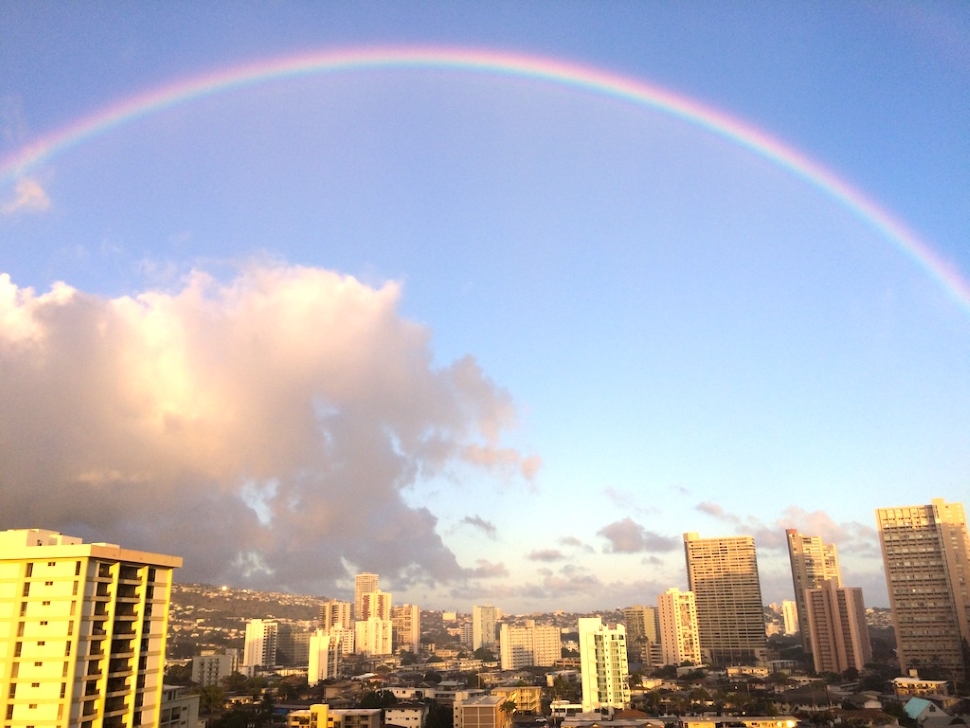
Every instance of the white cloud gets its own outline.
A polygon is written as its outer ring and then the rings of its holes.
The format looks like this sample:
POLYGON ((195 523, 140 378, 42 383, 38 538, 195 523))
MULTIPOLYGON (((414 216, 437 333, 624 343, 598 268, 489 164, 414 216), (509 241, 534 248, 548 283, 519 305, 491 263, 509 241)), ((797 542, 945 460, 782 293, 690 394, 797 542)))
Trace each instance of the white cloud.
POLYGON ((325 270, 254 264, 224 285, 197 271, 175 293, 151 292, 110 300, 61 285, 40 296, 0 275, 0 462, 4 463, 0 493, 0 528, 43 526, 90 538, 183 555, 187 564, 181 577, 221 581, 248 577, 257 585, 321 590, 346 575, 344 563, 430 583, 497 573, 497 566, 462 568, 437 533, 437 519, 427 508, 405 504, 401 491, 420 478, 470 463, 528 474, 531 460, 500 444, 502 434, 515 423, 515 409, 508 394, 488 379, 471 356, 439 369, 433 366, 429 330, 398 315, 399 286, 391 282, 377 289, 325 270), (496 457, 469 457, 469 452, 496 453, 496 457))
POLYGON ((24 178, 17 182, 12 199, 0 205, 0 214, 9 215, 20 213, 38 213, 46 211, 50 207, 51 203, 47 193, 37 180, 30 178, 24 178))

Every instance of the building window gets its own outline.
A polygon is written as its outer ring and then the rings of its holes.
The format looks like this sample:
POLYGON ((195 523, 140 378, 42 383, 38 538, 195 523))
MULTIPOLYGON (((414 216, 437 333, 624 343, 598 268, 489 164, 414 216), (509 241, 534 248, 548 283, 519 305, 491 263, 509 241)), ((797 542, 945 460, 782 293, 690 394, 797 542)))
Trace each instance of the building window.
POLYGON ((32 688, 38 688, 40 687, 40 683, 38 682, 34 682, 30 684, 32 688))
POLYGON ((46 626, 48 625, 48 621, 46 620, 42 620, 39 625, 46 626))
POLYGON ((46 586, 51 586, 55 583, 52 581, 45 581, 44 584, 46 586))
POLYGON ((48 567, 54 567, 56 564, 57 563, 53 561, 49 561, 47 564, 48 567))
POLYGON ((41 661, 36 661, 34 664, 35 667, 41 667, 43 666, 43 662, 41 661))
POLYGON ((38 704, 29 704, 28 707, 30 709, 36 709, 38 706, 38 704))
MULTIPOLYGON (((46 600, 42 602, 42 606, 50 606, 51 602, 48 600, 46 600)), ((25 595, 26 597, 26 594, 25 595)))
POLYGON ((37 641, 37 646, 44 646, 46 645, 46 641, 41 640, 43 641, 37 641))

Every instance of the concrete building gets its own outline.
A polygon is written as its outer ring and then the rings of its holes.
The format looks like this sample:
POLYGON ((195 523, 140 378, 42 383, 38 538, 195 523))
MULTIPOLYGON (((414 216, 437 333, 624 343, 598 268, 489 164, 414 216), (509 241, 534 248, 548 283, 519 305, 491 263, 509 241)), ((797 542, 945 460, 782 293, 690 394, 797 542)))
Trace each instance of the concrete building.
POLYGON ((511 728, 511 713, 503 710, 502 706, 506 701, 505 697, 500 695, 484 695, 471 698, 461 703, 460 707, 461 717, 461 728, 511 728))
POLYGON ((327 631, 329 635, 339 641, 340 649, 342 655, 349 655, 356 654, 356 628, 352 626, 348 628, 333 627, 327 631))
POLYGON ((558 627, 549 625, 536 625, 535 620, 526 620, 523 625, 511 625, 503 623, 500 628, 500 662, 502 670, 515 670, 529 666, 552 666, 561 656, 561 632, 558 627))
POLYGON ((164 685, 160 717, 158 728, 198 728, 202 725, 199 720, 199 711, 200 697, 198 693, 193 694, 188 687, 164 685))
POLYGON ((928 505, 877 509, 876 514, 896 635, 898 659, 903 672, 912 667, 933 665, 947 671, 957 682, 967 679, 961 644, 963 640, 970 644, 970 542, 963 505, 935 499, 928 505))
POLYGON ((787 529, 786 534, 789 551, 798 622, 801 627, 801 636, 803 648, 806 652, 811 652, 811 641, 807 626, 807 612, 805 590, 819 588, 824 580, 835 580, 837 588, 842 585, 837 550, 835 544, 825 544, 820 537, 800 534, 796 529, 787 529))
POLYGON ((379 578, 377 574, 369 573, 362 573, 355 576, 355 604, 354 620, 365 620, 368 616, 365 612, 365 595, 369 594, 378 590, 378 582, 379 578))
POLYGON ((182 558, 121 548, 117 545, 101 543, 84 544, 81 539, 42 529, 0 531, 0 718, 4 727, 55 726, 70 728, 133 728, 159 725, 161 718, 165 645, 173 569, 181 566, 182 558))
POLYGON ((389 655, 393 653, 393 626, 391 620, 372 617, 366 620, 355 622, 355 653, 362 655, 389 655))
POLYGON ((489 605, 483 606, 474 606, 472 616, 472 629, 473 633, 472 650, 483 648, 495 653, 497 648, 496 637, 497 611, 496 607, 489 605))
POLYGON ((278 629, 277 644, 279 662, 283 665, 298 666, 308 665, 312 632, 304 630, 295 630, 291 625, 281 624, 278 629))
POLYGON ((590 712, 605 709, 624 709, 630 706, 630 691, 628 681, 628 669, 625 628, 622 624, 612 627, 603 624, 601 618, 579 618, 578 625, 580 654, 583 712, 590 712))
POLYGON ((318 625, 320 629, 327 631, 336 627, 345 629, 349 629, 353 627, 354 617, 354 605, 349 602, 340 601, 335 599, 332 599, 321 604, 318 625))
POLYGON ((238 650, 226 650, 226 654, 213 654, 192 657, 192 681, 203 687, 219 684, 222 679, 230 675, 238 669, 238 650))
POLYGON ((862 671, 866 663, 871 662, 872 654, 866 621, 864 604, 861 588, 839 587, 836 579, 824 580, 818 587, 805 590, 807 612, 805 629, 810 636, 815 673, 830 672, 841 673, 850 668, 862 671))
POLYGON ((392 601, 392 594, 378 590, 374 590, 363 595, 362 600, 362 616, 358 621, 365 621, 373 617, 380 620, 391 621, 392 601))
POLYGON ((520 685, 522 686, 497 686, 491 690, 491 694, 502 697, 505 702, 511 701, 515 703, 515 712, 520 714, 535 715, 541 715, 541 705, 542 689, 537 686, 520 685))
POLYGON ((276 665, 276 654, 278 642, 279 624, 272 620, 252 619, 247 622, 244 647, 244 655, 241 672, 251 676, 255 673, 258 668, 267 668, 276 665))
POLYGON ((424 728, 429 710, 429 704, 420 702, 399 702, 384 709, 384 726, 394 725, 403 728, 424 728))
POLYGON ((310 685, 314 685, 320 681, 337 677, 339 673, 342 653, 339 638, 324 630, 318 628, 310 637, 308 661, 308 681, 310 685))
POLYGON ((762 664, 767 656, 765 626, 754 538, 747 536, 700 539, 697 533, 684 533, 685 551, 689 589, 694 594, 703 661, 716 666, 724 666, 736 664, 762 664))
POLYGON ((788 635, 792 635, 800 631, 800 625, 797 608, 797 602, 793 600, 783 600, 781 609, 784 628, 784 634, 788 635))
POLYGON ((661 636, 662 662, 666 665, 682 665, 685 661, 695 665, 702 664, 695 596, 692 592, 683 592, 676 588, 671 588, 659 596, 658 606, 661 636))
POLYGON ((659 613, 657 608, 640 605, 635 605, 623 609, 627 638, 628 660, 632 662, 639 663, 646 667, 654 667, 662 665, 662 657, 659 613))
POLYGON ((417 655, 420 650, 421 620, 421 611, 417 605, 406 604, 391 608, 391 618, 393 630, 393 652, 398 653, 402 650, 411 652, 417 655))
POLYGON ((292 711, 287 715, 287 728, 381 728, 381 712, 380 708, 368 709, 355 709, 341 710, 331 709, 325 704, 313 704, 307 709, 292 711))
POLYGON ((327 724, 329 728, 381 728, 382 722, 382 711, 378 708, 368 709, 359 708, 355 709, 333 709, 328 711, 327 724))

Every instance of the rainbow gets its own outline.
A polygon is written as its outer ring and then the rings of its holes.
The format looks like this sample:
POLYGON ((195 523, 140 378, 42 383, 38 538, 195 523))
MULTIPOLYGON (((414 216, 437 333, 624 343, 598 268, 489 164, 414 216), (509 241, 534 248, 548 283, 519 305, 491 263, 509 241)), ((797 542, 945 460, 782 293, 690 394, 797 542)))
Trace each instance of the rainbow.
POLYGON ((970 284, 960 273, 900 221, 833 172, 765 132, 688 97, 642 81, 561 60, 503 52, 441 47, 377 47, 344 49, 265 60, 208 73, 124 99, 34 141, 0 161, 0 181, 13 181, 48 158, 122 124, 195 99, 235 88, 291 77, 385 68, 434 68, 514 76, 554 83, 620 99, 667 113, 740 145, 782 167, 840 203, 881 234, 933 278, 955 302, 970 315, 970 284))

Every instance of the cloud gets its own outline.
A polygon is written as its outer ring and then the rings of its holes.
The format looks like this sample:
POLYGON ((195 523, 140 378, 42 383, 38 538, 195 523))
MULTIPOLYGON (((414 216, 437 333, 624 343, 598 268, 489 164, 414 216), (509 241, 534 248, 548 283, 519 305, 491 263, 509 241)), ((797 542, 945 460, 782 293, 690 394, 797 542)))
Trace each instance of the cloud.
POLYGON ((494 524, 485 520, 478 516, 467 516, 460 520, 460 523, 467 524, 480 529, 491 539, 495 539, 497 530, 494 524))
POLYGON ((565 556, 560 550, 554 549, 542 549, 540 550, 534 550, 526 556, 527 559, 532 561, 547 562, 552 562, 564 560, 565 556))
POLYGON ((720 505, 710 502, 704 502, 697 505, 695 509, 733 526, 735 533, 753 536, 759 548, 787 550, 786 529, 794 528, 805 535, 820 536, 825 542, 837 544, 840 551, 869 556, 879 556, 878 535, 875 529, 858 522, 837 523, 824 511, 808 512, 795 506, 790 506, 770 525, 753 516, 742 517, 724 510, 720 505))
POLYGON ((608 553, 634 553, 643 551, 658 552, 666 552, 671 551, 678 547, 679 543, 677 539, 663 536, 647 530, 629 518, 626 518, 603 527, 597 534, 605 538, 610 543, 605 550, 608 553))
POLYGON ((577 548, 582 550, 587 553, 595 553, 595 549, 574 536, 567 536, 559 539, 558 543, 563 546, 571 548, 577 548))
POLYGON ((656 513, 656 508, 644 508, 638 505, 634 494, 617 490, 609 485, 604 491, 605 496, 616 505, 625 510, 641 514, 656 513))
POLYGON ((19 213, 40 213, 49 209, 51 202, 46 192, 37 180, 30 178, 25 178, 18 181, 15 187, 13 199, 0 205, 0 214, 8 216, 19 213))
POLYGON ((517 472, 527 472, 529 459, 501 445, 502 434, 515 424, 516 410, 509 394, 487 378, 472 356, 442 367, 434 366, 430 330, 399 316, 397 283, 375 288, 326 270, 252 263, 224 284, 196 271, 176 290, 109 299, 57 285, 44 294, 16 287, 7 275, 0 275, 0 457, 0 528, 47 527, 89 539, 184 556, 186 565, 178 578, 327 593, 347 577, 347 564, 386 575, 387 581, 438 583, 503 573, 504 566, 483 563, 464 569, 439 536, 436 516, 425 505, 407 503, 401 494, 418 480, 469 467, 469 448, 502 452, 501 463, 517 472))
POLYGON ((476 560, 477 567, 464 570, 464 576, 471 578, 499 578, 508 576, 508 571, 503 563, 492 563, 483 559, 476 560))

